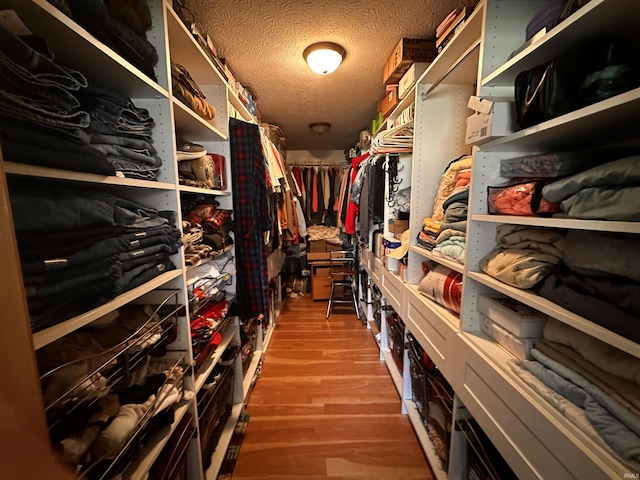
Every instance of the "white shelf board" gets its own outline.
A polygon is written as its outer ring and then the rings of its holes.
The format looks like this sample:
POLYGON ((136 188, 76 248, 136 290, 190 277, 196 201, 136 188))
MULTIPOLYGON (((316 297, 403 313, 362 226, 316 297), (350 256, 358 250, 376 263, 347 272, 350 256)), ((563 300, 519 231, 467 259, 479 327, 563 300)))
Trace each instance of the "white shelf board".
POLYGON ((504 86, 513 87, 516 75, 521 72, 530 69, 564 53, 572 50, 584 43, 587 38, 592 38, 617 32, 627 29, 637 30, 637 19, 640 14, 640 2, 622 2, 618 0, 591 0, 568 19, 552 29, 538 41, 529 46, 507 61, 499 68, 482 80, 482 86, 504 86), (589 37, 585 37, 585 32, 589 32, 589 37))
POLYGON ((142 285, 120 295, 104 305, 95 308, 89 311, 58 324, 33 334, 33 341, 35 349, 41 348, 84 326, 124 305, 182 275, 182 269, 176 269, 162 274, 142 285))
POLYGON ((533 308, 581 331, 599 340, 617 348, 633 356, 640 358, 640 345, 584 318, 552 302, 529 291, 516 288, 508 285, 488 275, 477 272, 468 272, 467 277, 477 281, 497 291, 515 299, 533 308))
POLYGON ((587 220, 568 218, 523 217, 519 216, 495 215, 487 215, 475 214, 471 216, 471 221, 477 221, 500 224, 510 224, 572 229, 602 231, 606 232, 629 233, 640 234, 640 222, 628 222, 597 220, 587 220))
POLYGON ((214 368, 233 339, 234 333, 234 329, 232 324, 229 324, 223 333, 221 342, 212 353, 211 355, 202 365, 199 372, 195 375, 194 384, 194 389, 195 393, 198 393, 206 381, 206 380, 214 368))
POLYGON ((201 117, 179 100, 173 97, 172 102, 173 106, 176 129, 179 134, 184 137, 194 141, 225 141, 229 138, 214 126, 214 125, 201 117))
POLYGON ((254 380, 254 376, 259 365, 262 359, 261 351, 254 351, 251 361, 243 380, 243 398, 246 402, 249 394, 254 380))
POLYGON ((226 191, 216 190, 197 187, 188 186, 184 185, 179 185, 177 189, 181 192, 193 193, 206 195, 219 196, 230 196, 232 192, 226 191))
POLYGON ((389 119, 394 120, 407 108, 413 103, 415 102, 415 94, 416 84, 414 84, 407 93, 406 92, 404 97, 387 117, 389 119))
POLYGON ((228 96, 230 104, 236 109, 245 120, 251 123, 257 123, 253 115, 249 112, 247 108, 244 104, 234 92, 229 87, 228 92, 228 96))
POLYGON ((432 252, 418 245, 413 245, 409 248, 413 251, 423 256, 428 259, 445 266, 450 269, 460 273, 464 273, 464 266, 458 262, 444 255, 432 252))
POLYGON ((403 388, 403 381, 401 373, 398 368, 395 362, 389 349, 387 348, 380 348, 386 365, 398 393, 402 398, 403 388))
POLYGON ((418 291, 418 285, 411 285, 407 284, 407 288, 429 309, 434 313, 442 320, 446 322, 457 330, 460 330, 460 318, 446 308, 436 303, 418 291))
POLYGON ((136 179, 111 176, 105 176, 96 174, 72 171, 11 162, 4 162, 6 174, 34 177, 47 178, 90 183, 96 183, 113 186, 120 186, 164 190, 175 190, 175 185, 170 183, 140 180, 136 179))
POLYGON ((436 480, 448 480, 448 473, 443 468, 442 462, 435 449, 426 429, 421 420, 416 404, 412 400, 404 399, 403 401, 407 410, 407 414, 433 473, 436 480))
MULTIPOLYGON (((433 84, 446 77, 448 79, 443 83, 449 83, 458 84, 462 79, 447 74, 456 69, 463 59, 471 52, 475 50, 479 56, 479 50, 478 48, 481 36, 484 6, 484 2, 480 2, 476 8, 466 20, 464 26, 460 31, 446 46, 438 55, 425 71, 416 83, 425 84, 433 84)), ((477 61, 479 57, 478 55, 475 60, 475 72, 466 72, 465 80, 462 84, 475 84, 477 80, 477 61)))
POLYGON ((92 82, 104 85, 116 85, 121 92, 133 98, 168 98, 168 91, 159 85, 102 42, 98 41, 94 36, 45 0, 7 0, 2 3, 2 8, 14 9, 32 32, 46 38, 49 48, 55 53, 56 63, 79 70, 92 82))
POLYGON ((181 21, 171 6, 166 2, 167 10, 169 40, 170 48, 172 52, 178 51, 180 54, 176 61, 184 65, 187 69, 194 80, 199 85, 224 84, 227 86, 228 98, 229 101, 245 120, 255 123, 256 121, 243 103, 229 86, 228 82, 222 75, 204 50, 197 42, 181 21))
POLYGON ((186 68, 197 85, 218 85, 226 83, 224 79, 214 64, 207 54, 187 29, 169 3, 165 1, 167 16, 167 24, 169 47, 172 53, 173 60, 186 68))
POLYGON ((243 403, 233 405, 231 415, 225 424, 217 445, 212 456, 210 467, 205 471, 205 480, 217 480, 219 471, 221 467, 241 413, 243 409, 243 403))
POLYGON ((149 470, 156 460, 178 425, 190 407, 190 403, 185 403, 176 408, 174 414, 174 420, 171 425, 163 428, 157 432, 147 441, 145 445, 139 452, 139 460, 129 465, 124 473, 124 478, 132 480, 146 480, 149 474, 149 470))
POLYGON ((480 40, 477 40, 468 50, 464 52, 451 68, 443 73, 443 77, 437 78, 426 84, 431 86, 426 91, 421 93, 420 100, 425 101, 431 93, 440 85, 474 85, 477 80, 477 75, 480 50, 480 40))
POLYGON ((275 325, 271 324, 267 327, 266 335, 263 341, 263 347, 261 353, 261 357, 262 355, 263 357, 267 350, 273 335, 275 327, 275 325))
POLYGON ((635 132, 635 126, 640 118, 640 87, 632 90, 568 113, 479 146, 480 151, 539 152, 579 144, 583 145, 586 140, 590 144, 608 142, 635 132))

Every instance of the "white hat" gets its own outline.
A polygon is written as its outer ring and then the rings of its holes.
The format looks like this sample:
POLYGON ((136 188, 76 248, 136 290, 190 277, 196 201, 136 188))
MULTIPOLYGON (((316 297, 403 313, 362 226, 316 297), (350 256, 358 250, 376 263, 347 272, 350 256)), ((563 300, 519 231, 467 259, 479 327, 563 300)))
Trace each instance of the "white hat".
POLYGON ((398 247, 392 250, 389 254, 390 257, 398 260, 402 259, 406 254, 408 252, 410 244, 410 230, 405 230, 400 236, 401 245, 398 247))

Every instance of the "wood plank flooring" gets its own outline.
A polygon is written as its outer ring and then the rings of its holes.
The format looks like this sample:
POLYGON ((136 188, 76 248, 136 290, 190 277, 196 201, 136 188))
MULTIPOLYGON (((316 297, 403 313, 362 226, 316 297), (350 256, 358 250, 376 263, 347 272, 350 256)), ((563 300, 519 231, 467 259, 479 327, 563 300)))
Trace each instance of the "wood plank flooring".
POLYGON ((371 334, 357 319, 354 313, 340 313, 337 307, 327 321, 325 317, 326 301, 314 301, 307 297, 286 300, 266 355, 261 376, 252 393, 246 409, 250 417, 232 480, 314 480, 319 479, 348 480, 432 480, 433 476, 407 417, 400 413, 400 399, 384 363, 379 360, 379 350, 371 334))

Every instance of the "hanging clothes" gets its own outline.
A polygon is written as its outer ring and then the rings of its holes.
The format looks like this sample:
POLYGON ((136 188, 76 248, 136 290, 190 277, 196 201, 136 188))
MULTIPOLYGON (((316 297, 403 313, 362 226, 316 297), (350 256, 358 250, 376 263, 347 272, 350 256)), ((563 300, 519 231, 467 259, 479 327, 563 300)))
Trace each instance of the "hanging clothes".
MULTIPOLYGON (((356 234, 356 223, 355 221, 358 214, 358 204, 352 201, 351 200, 351 190, 349 186, 348 195, 347 210, 344 225, 344 230, 346 234, 356 234)), ((361 163, 369 157, 369 153, 357 157, 352 160, 352 169, 350 182, 352 185, 358 170, 357 170, 361 163)))
POLYGON ((364 179, 362 183, 362 189, 359 196, 358 221, 359 229, 361 238, 368 238, 369 232, 370 217, 369 212, 370 188, 370 183, 368 180, 373 169, 374 169, 369 162, 363 162, 360 168, 364 179))
POLYGON ((370 172, 369 179, 369 213, 371 220, 374 224, 380 224, 384 222, 385 188, 385 174, 383 157, 379 157, 370 172))
POLYGON ((268 208, 269 200, 267 181, 267 168, 258 126, 235 119, 230 119, 230 142, 233 185, 235 249, 237 273, 237 295, 240 317, 244 320, 255 318, 262 314, 266 316, 269 312, 267 258, 268 254, 264 239, 264 233, 270 231, 271 221, 268 208))

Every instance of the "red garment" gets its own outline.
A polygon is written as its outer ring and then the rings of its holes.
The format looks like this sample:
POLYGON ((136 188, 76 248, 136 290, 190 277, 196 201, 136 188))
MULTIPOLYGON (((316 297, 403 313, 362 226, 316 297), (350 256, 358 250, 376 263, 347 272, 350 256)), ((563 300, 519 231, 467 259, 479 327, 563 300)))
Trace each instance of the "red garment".
POLYGON ((307 193, 305 190, 305 186, 302 173, 302 169, 299 167, 295 167, 291 169, 293 176, 294 176, 302 197, 302 201, 303 205, 306 198, 307 193))
POLYGON ((351 200, 351 188, 358 172, 359 165, 371 155, 367 153, 358 157, 357 157, 352 160, 352 169, 350 181, 348 187, 348 200, 346 216, 344 223, 344 229, 346 234, 355 234, 356 230, 356 224, 355 220, 358 215, 359 206, 351 200))
POLYGON ((318 172, 316 168, 315 167, 313 171, 312 186, 313 190, 312 199, 312 208, 313 212, 317 212, 318 210, 318 189, 317 185, 319 180, 318 176, 318 172))

